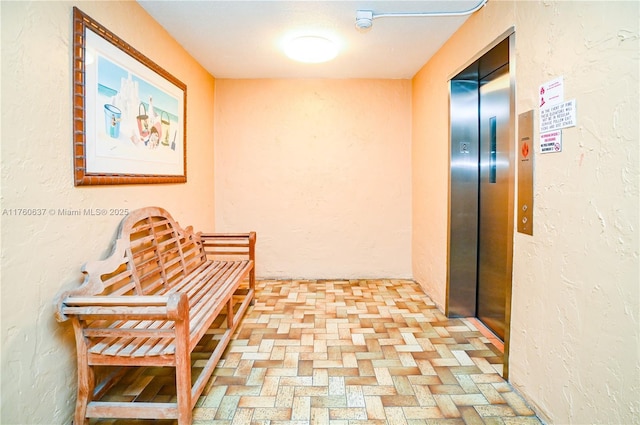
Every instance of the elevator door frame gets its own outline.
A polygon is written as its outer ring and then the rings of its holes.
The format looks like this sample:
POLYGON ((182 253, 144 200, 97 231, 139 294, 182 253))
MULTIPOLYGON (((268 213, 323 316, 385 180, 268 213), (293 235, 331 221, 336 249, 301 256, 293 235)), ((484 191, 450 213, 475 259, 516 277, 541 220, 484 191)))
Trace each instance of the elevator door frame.
MULTIPOLYGON (((461 285, 460 282, 470 279, 470 273, 477 273, 477 222, 475 232, 464 234, 455 231, 457 225, 466 220, 478 220, 478 187, 475 197, 462 199, 458 186, 462 180, 471 186, 470 176, 455 175, 467 167, 470 172, 473 167, 473 157, 479 155, 472 145, 467 155, 455 155, 464 151, 463 144, 467 138, 479 137, 479 133, 468 130, 460 132, 460 123, 453 119, 451 112, 454 107, 471 107, 479 103, 479 92, 473 97, 474 79, 478 87, 480 70, 473 67, 479 67, 480 60, 484 57, 485 62, 493 60, 488 53, 505 40, 508 46, 509 82, 510 89, 509 120, 509 169, 507 241, 507 275, 512 276, 514 224, 515 174, 515 154, 516 150, 515 123, 515 28, 510 28, 457 71, 450 78, 449 114, 450 144, 448 216, 447 279, 445 314, 450 317, 472 317, 476 316, 477 288, 474 284, 472 291, 467 285, 461 285), (468 91, 467 97, 453 96, 456 90, 468 91), (460 211, 460 202, 465 202, 464 211, 460 211), (466 250, 464 246, 473 246, 474 250, 466 250), (457 185, 455 191, 451 184, 457 185), (456 167, 451 166, 456 161, 456 167)), ((512 279, 510 278, 505 290, 505 313, 504 362, 503 377, 508 380, 508 359, 510 344, 510 330, 512 279)), ((489 63, 482 66, 495 69, 497 65, 489 63)))

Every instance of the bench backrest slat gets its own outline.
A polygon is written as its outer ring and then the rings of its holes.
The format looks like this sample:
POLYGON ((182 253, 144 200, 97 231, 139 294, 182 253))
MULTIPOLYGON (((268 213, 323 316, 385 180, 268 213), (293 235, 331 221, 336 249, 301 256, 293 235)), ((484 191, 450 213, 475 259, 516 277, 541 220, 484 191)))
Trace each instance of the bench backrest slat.
POLYGON ((194 233, 190 226, 185 229, 181 228, 166 210, 158 207, 149 207, 132 211, 120 224, 117 239, 112 253, 107 259, 88 263, 82 268, 85 275, 85 283, 76 291, 72 291, 73 295, 152 295, 165 292, 180 282, 190 273, 207 260, 203 245, 199 235, 194 233))
POLYGON ((120 237, 129 238, 130 246, 131 261, 135 266, 133 276, 137 279, 136 283, 138 294, 145 295, 153 294, 169 289, 179 282, 196 267, 207 259, 202 244, 191 228, 183 229, 176 223, 168 212, 161 208, 155 207, 150 207, 141 210, 137 210, 123 221, 120 231, 120 237), (190 261, 185 261, 185 255, 190 261))
POLYGON ((121 264, 117 270, 109 274, 101 275, 102 283, 105 289, 105 294, 117 296, 124 295, 130 295, 135 293, 135 285, 132 276, 132 272, 128 264, 128 258, 127 261, 121 264))

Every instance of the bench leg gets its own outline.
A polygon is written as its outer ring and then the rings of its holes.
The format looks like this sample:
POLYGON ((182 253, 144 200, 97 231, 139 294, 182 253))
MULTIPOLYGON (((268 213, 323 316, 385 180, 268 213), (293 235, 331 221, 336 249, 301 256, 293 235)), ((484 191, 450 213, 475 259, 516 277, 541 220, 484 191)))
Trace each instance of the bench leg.
MULTIPOLYGON (((176 368, 177 401, 178 407, 178 425, 192 425, 191 391, 191 368, 189 364, 186 368, 179 364, 176 368)), ((189 363, 191 362, 187 359, 189 363)))
POLYGON ((234 323, 233 300, 233 296, 231 296, 228 301, 226 306, 227 310, 227 327, 232 330, 234 323))
POLYGON ((90 423, 86 417, 87 405, 93 393, 94 374, 92 369, 86 363, 81 365, 79 359, 78 370, 78 387, 76 405, 74 420, 74 425, 82 425, 90 423))
POLYGON ((255 268, 251 268, 253 269, 250 272, 249 281, 250 285, 250 289, 255 291, 255 268))
MULTIPOLYGON (((252 290, 254 295, 253 295, 255 298, 255 266, 250 272, 249 278, 249 282, 250 290, 252 290)), ((252 307, 255 303, 255 301, 253 297, 250 302, 250 304, 252 307)))
POLYGON ((95 378, 93 370, 89 365, 88 360, 88 347, 85 340, 79 320, 73 317, 73 323, 76 340, 77 364, 77 375, 78 383, 76 405, 74 417, 74 425, 81 425, 88 424, 88 420, 86 417, 87 406, 93 395, 95 384, 95 378))
POLYGON ((178 411, 178 425, 191 425, 192 421, 191 376, 191 365, 190 354, 188 348, 188 339, 189 335, 188 328, 188 322, 180 321, 176 321, 176 328, 177 333, 176 344, 176 384, 178 411))

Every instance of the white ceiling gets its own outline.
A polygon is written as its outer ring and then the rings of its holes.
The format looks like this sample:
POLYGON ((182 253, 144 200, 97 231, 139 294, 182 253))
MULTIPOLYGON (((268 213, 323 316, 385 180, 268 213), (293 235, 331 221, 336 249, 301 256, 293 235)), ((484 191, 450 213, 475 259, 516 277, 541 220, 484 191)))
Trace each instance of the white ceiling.
POLYGON ((468 17, 395 17, 374 19, 372 28, 364 33, 355 28, 356 10, 372 10, 374 14, 402 12, 438 12, 470 10, 478 4, 479 0, 411 1, 392 0, 330 1, 236 1, 213 0, 203 1, 181 0, 138 0, 139 4, 158 22, 201 64, 216 78, 361 78, 404 79, 413 77, 416 73, 468 17), (319 64, 304 64, 295 62, 285 56, 282 50, 282 42, 290 36, 303 34, 326 35, 338 41, 342 47, 335 60, 319 64))

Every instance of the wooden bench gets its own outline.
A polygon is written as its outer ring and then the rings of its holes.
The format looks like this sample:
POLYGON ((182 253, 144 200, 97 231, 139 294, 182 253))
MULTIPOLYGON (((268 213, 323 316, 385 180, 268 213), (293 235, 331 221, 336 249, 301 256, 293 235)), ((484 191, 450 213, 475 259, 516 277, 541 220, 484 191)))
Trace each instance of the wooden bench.
POLYGON ((88 423, 88 418, 124 418, 177 419, 179 424, 191 424, 194 406, 214 370, 242 316, 252 301, 255 289, 255 233, 237 234, 217 234, 195 233, 191 227, 182 229, 163 208, 150 207, 133 211, 122 220, 113 250, 107 259, 87 263, 81 268, 86 277, 80 287, 62 294, 56 301, 56 318, 60 321, 71 320, 75 332, 78 372, 78 385, 74 424, 88 423), (176 402, 102 401, 102 397, 132 366, 159 366, 175 368, 176 402), (211 326, 218 316, 227 313, 221 330, 211 326), (212 340, 206 344, 200 344, 206 336, 212 340), (192 377, 192 362, 198 365, 192 377))

